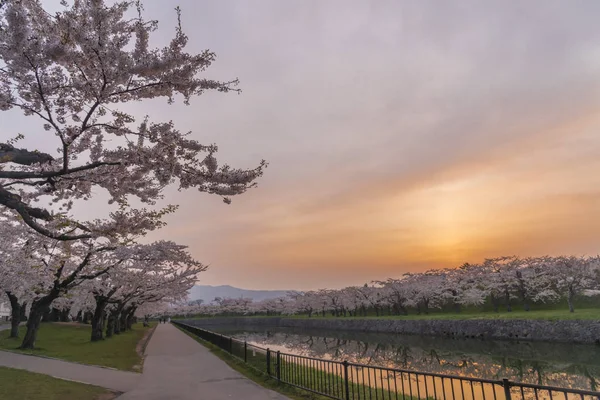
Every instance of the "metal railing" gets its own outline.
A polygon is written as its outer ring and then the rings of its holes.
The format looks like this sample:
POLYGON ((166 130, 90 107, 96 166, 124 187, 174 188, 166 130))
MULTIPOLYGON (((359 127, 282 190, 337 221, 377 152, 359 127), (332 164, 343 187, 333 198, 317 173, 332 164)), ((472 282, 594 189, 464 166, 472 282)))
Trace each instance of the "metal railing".
POLYGON ((474 378, 408 370, 313 358, 280 352, 252 345, 240 340, 176 321, 171 321, 176 325, 217 346, 243 361, 253 368, 268 375, 281 382, 334 399, 343 400, 418 400, 422 399, 449 400, 572 400, 600 400, 600 392, 514 382, 507 379, 498 380, 474 378))

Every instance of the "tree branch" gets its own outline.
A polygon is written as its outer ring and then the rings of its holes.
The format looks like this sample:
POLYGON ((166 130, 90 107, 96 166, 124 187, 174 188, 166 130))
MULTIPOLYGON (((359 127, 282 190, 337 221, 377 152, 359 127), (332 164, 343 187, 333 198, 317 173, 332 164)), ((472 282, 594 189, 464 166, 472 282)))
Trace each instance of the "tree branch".
MULTIPOLYGON (((119 160, 114 162, 96 162, 67 170, 53 171, 41 171, 37 172, 23 171, 0 171, 0 179, 32 179, 56 177, 68 175, 97 168, 103 166, 114 166, 123 164, 119 160)), ((0 144, 0 149, 4 145, 0 144)))
POLYGON ((6 143, 0 143, 0 163, 5 163, 12 162, 21 165, 30 165, 48 163, 54 160, 52 156, 46 153, 42 153, 37 151, 30 151, 26 149, 18 149, 11 145, 6 143))

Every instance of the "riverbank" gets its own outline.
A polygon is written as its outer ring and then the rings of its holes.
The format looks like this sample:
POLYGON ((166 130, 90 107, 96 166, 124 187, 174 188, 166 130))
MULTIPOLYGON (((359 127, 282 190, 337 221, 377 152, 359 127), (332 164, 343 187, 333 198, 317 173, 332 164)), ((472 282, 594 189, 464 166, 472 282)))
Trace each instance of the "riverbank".
POLYGON ((539 341, 565 343, 600 344, 600 320, 556 320, 503 319, 433 320, 412 320, 365 318, 317 318, 255 317, 250 318, 238 317, 225 317, 223 318, 206 318, 180 321, 194 326, 210 328, 210 326, 245 326, 276 327, 371 332, 434 336, 452 338, 469 338, 503 340, 539 341))

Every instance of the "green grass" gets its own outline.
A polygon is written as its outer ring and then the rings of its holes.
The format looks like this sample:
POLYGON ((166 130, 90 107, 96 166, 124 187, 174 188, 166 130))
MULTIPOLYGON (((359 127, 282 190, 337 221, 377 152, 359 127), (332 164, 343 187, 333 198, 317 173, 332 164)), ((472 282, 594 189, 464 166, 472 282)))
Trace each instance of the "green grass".
POLYGON ((10 368, 0 367, 0 399, 7 400, 105 400, 112 399, 116 394, 105 389, 80 383, 58 379, 45 375, 10 368))
MULTIPOLYGON (((253 355, 252 349, 248 348, 246 363, 239 358, 234 356, 215 345, 175 325, 179 329, 205 347, 235 370, 262 386, 287 396, 295 400, 324 400, 329 398, 280 382, 266 374, 266 355, 258 351, 253 355)), ((306 377, 311 376, 314 388, 322 392, 327 391, 331 394, 343 398, 344 382, 342 376, 309 366, 308 364, 302 365, 282 360, 282 379, 288 382, 299 384, 308 382, 306 377)), ((396 399, 396 392, 387 390, 387 385, 384 391, 363 384, 351 383, 349 387, 349 393, 366 398, 377 398, 381 400, 396 399)), ((243 358, 244 350, 242 345, 234 345, 233 353, 243 358)), ((411 397, 405 394, 405 400, 420 400, 416 397, 411 397)), ((272 352, 272 362, 275 363, 275 352, 272 352)))
POLYGON ((140 324, 134 324, 133 329, 98 342, 90 342, 91 325, 74 324, 42 323, 38 333, 35 350, 23 350, 17 349, 25 333, 25 327, 20 327, 19 338, 15 339, 8 338, 8 332, 2 332, 0 339, 0 349, 20 352, 28 354, 45 356, 87 364, 110 367, 123 370, 140 372, 142 360, 135 348, 150 328, 145 328, 140 324))
MULTIPOLYGON (((554 321, 561 320, 600 320, 600 307, 595 308, 586 308, 576 309, 573 314, 564 309, 549 309, 533 310, 528 312, 518 309, 511 312, 503 310, 499 312, 468 310, 459 313, 447 312, 442 312, 438 310, 433 310, 428 314, 421 314, 411 313, 407 315, 380 315, 370 314, 366 316, 361 315, 357 316, 336 317, 328 313, 324 317, 320 315, 314 314, 309 319, 387 319, 410 320, 456 320, 499 319, 546 320, 554 321)), ((209 317, 197 316, 192 316, 179 319, 195 319, 228 318, 234 317, 245 318, 293 318, 308 319, 308 315, 283 315, 273 316, 257 315, 247 316, 239 315, 237 316, 213 316, 209 317)))
MULTIPOLYGON (((428 314, 411 314, 404 316, 392 316, 386 315, 382 316, 370 315, 366 317, 361 316, 355 317, 334 317, 326 314, 325 318, 360 319, 364 318, 369 319, 388 319, 411 320, 464 320, 493 319, 554 320, 600 320, 600 308, 590 308, 588 309, 580 309, 571 314, 568 310, 538 310, 526 312, 527 311, 517 310, 510 312, 503 311, 497 312, 463 312, 459 313, 437 312, 432 312, 428 314)), ((291 316, 289 318, 309 318, 305 315, 291 316)), ((311 319, 321 319, 324 317, 312 315, 311 319)))

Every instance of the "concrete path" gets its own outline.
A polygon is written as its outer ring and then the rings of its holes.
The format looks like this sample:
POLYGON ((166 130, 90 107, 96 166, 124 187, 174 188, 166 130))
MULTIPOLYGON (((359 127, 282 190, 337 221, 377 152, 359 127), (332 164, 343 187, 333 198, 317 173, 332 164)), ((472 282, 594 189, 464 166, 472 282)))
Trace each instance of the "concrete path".
POLYGON ((44 374, 59 378, 81 382, 103 387, 119 392, 126 392, 135 388, 139 383, 142 377, 141 374, 85 365, 58 360, 9 352, 0 351, 0 366, 26 370, 44 374))
POLYGON ((283 400, 288 399, 277 393, 259 386, 231 368, 227 364, 211 353, 203 346, 170 324, 159 324, 146 349, 146 356, 142 374, 91 366, 52 359, 9 352, 0 351, 0 366, 21 369, 44 374, 59 378, 81 382, 103 387, 126 394, 119 396, 117 400, 220 400, 227 399, 262 400, 266 399, 283 400))
POLYGON ((203 346, 170 324, 159 324, 146 349, 146 356, 141 381, 137 387, 117 399, 121 400, 221 400, 226 399, 263 400, 267 399, 286 400, 287 398, 277 393, 259 386, 231 368, 227 364, 211 353, 203 346))

